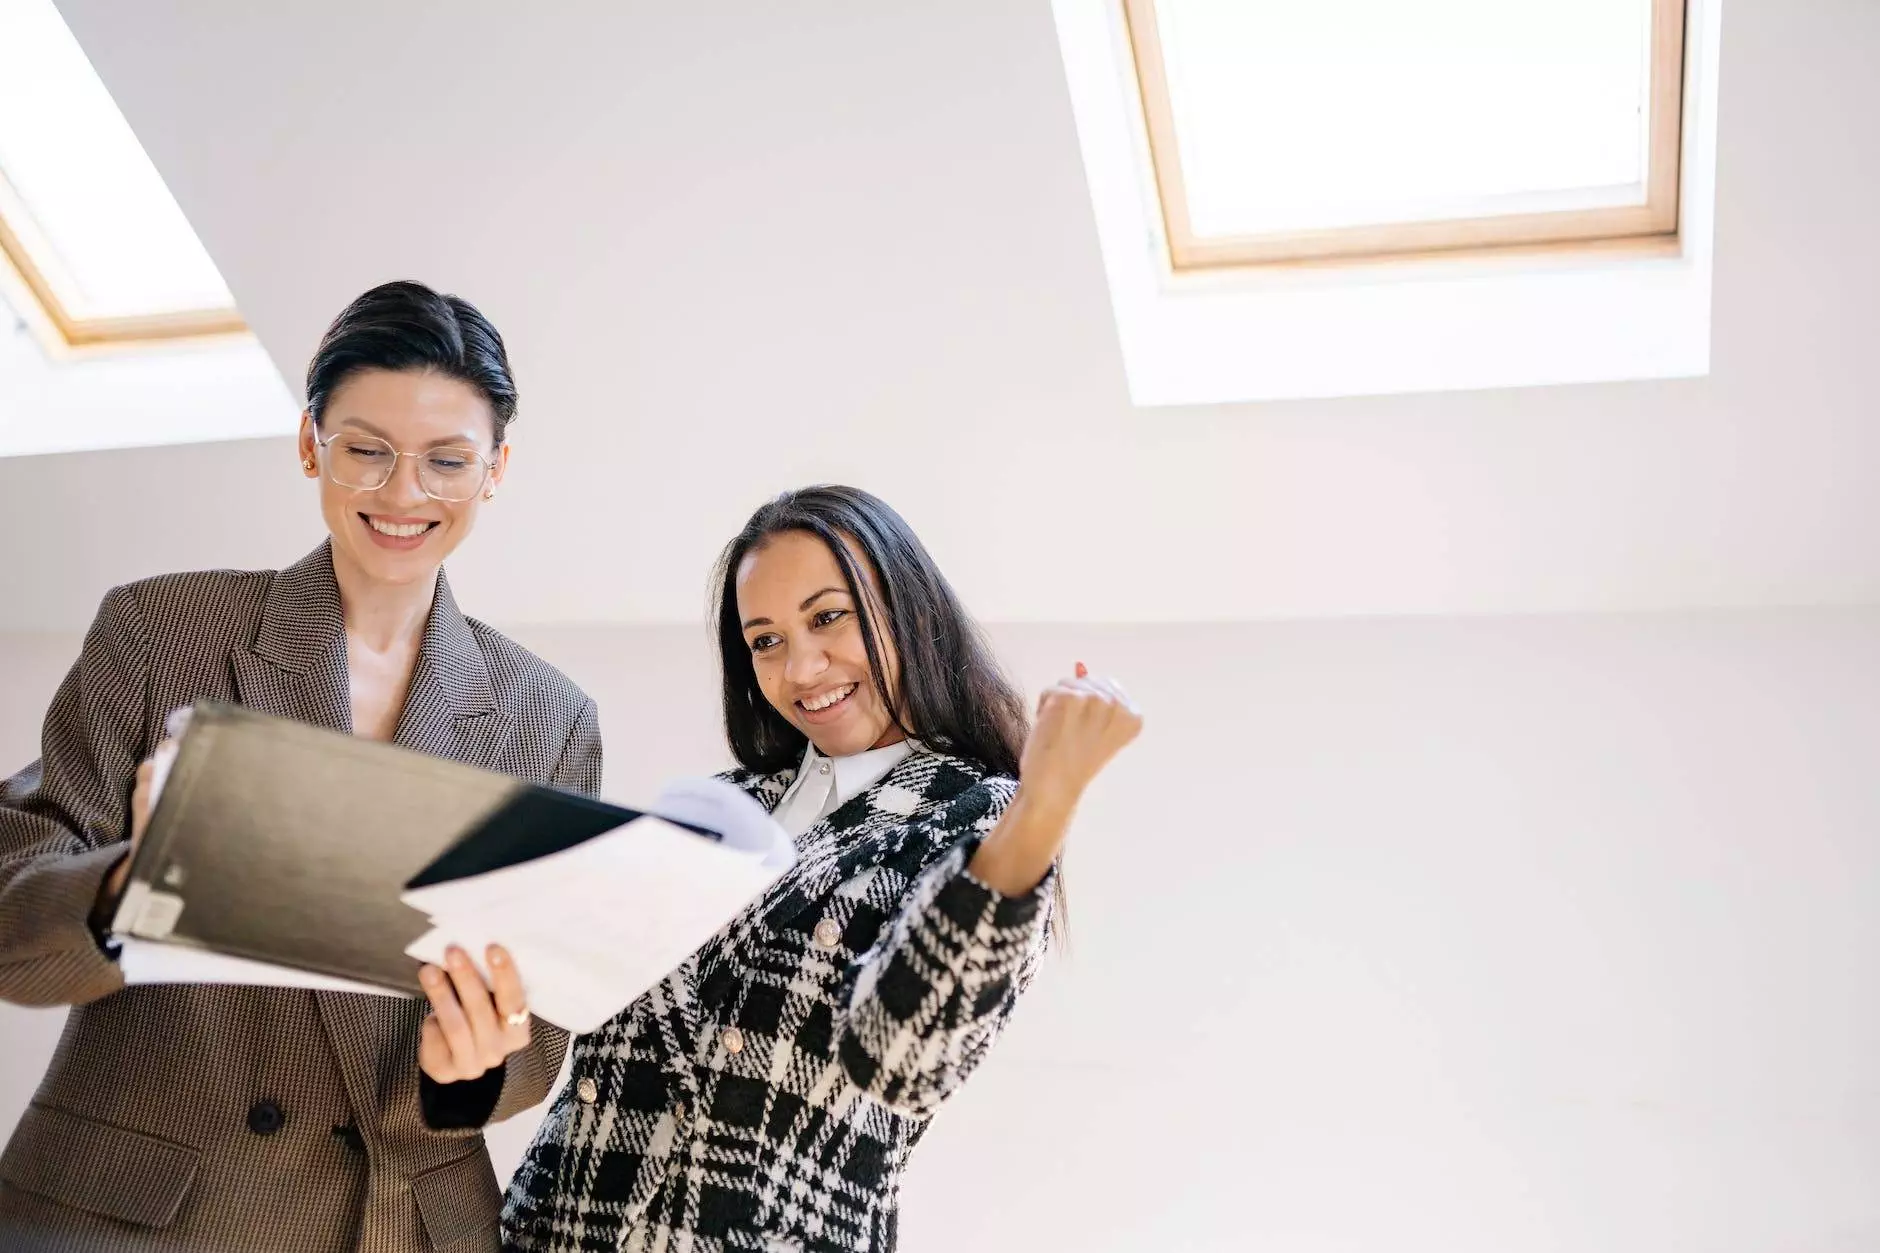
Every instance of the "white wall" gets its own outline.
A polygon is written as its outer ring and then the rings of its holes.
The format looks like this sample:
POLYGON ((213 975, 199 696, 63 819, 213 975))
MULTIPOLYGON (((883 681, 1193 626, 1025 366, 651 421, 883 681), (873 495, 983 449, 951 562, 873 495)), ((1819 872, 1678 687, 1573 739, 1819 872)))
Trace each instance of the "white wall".
MULTIPOLYGON (((1880 609, 1698 615, 1310 623, 1225 627, 1001 627, 994 638, 1029 685, 1080 658, 1125 676, 1151 713, 1150 730, 1088 806, 1073 846, 1074 953, 1043 978, 999 1051, 922 1145, 906 1195, 907 1250, 1390 1250, 1451 1253, 1852 1253, 1880 1247, 1880 1001, 1880 609)), ((524 631, 602 700, 612 792, 640 796, 664 774, 717 761, 708 654, 693 628, 524 631)), ((17 764, 74 637, 0 637, 0 759, 17 764)), ((55 1018, 3 1009, 0 1123, 13 1116, 50 1045, 55 1018)), ((499 1134, 498 1158, 513 1161, 527 1128, 499 1134)))

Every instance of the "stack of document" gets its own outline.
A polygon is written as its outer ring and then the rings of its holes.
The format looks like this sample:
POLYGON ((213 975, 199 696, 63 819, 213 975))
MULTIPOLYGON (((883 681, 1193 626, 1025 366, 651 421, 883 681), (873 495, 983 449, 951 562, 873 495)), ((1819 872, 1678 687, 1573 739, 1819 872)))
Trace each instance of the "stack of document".
POLYGON ((153 812, 113 925, 127 982, 244 983, 416 996, 418 962, 441 962, 449 945, 461 946, 480 968, 489 943, 509 949, 535 1014, 576 1032, 596 1029, 673 969, 794 864, 794 842, 754 799, 721 780, 684 780, 668 786, 649 809, 628 809, 422 754, 220 704, 203 703, 172 725, 179 734, 155 767, 153 812))

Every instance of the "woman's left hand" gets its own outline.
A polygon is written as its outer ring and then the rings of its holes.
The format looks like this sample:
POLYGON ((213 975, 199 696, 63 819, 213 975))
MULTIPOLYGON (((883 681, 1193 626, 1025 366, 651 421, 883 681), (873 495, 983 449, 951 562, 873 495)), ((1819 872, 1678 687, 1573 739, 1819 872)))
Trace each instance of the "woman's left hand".
POLYGON ((521 979, 508 952, 494 944, 485 952, 493 986, 487 985, 464 951, 454 946, 447 951, 446 969, 427 964, 420 970, 420 980, 433 1010, 421 1027, 419 1062, 424 1073, 440 1084, 475 1079, 503 1064, 507 1056, 530 1045, 533 1025, 526 1006, 521 979))

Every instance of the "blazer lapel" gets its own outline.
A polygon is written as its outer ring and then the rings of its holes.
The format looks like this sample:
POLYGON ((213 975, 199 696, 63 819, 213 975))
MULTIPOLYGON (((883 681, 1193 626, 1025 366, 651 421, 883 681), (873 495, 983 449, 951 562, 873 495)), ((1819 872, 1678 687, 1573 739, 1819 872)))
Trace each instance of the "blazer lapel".
POLYGON ((500 709, 488 666, 467 619, 459 611, 445 575, 440 570, 431 613, 395 737, 400 745, 490 769, 505 769, 505 750, 512 743, 510 719, 500 709))
POLYGON ((343 732, 351 732, 351 708, 343 617, 328 544, 323 544, 311 554, 274 576, 266 598, 253 644, 232 653, 231 662, 237 692, 242 704, 278 717, 289 718, 343 732))

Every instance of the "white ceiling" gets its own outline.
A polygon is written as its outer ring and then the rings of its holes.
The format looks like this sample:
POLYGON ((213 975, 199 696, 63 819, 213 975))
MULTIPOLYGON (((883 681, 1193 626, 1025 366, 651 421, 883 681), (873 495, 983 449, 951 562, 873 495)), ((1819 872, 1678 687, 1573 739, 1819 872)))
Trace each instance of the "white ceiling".
MULTIPOLYGON (((315 0, 62 0, 61 7, 285 374, 297 378, 325 322, 356 292, 388 277, 415 276, 479 302, 509 336, 524 398, 512 485, 452 570, 471 611, 496 621, 699 620, 708 560, 750 507, 778 488, 824 478, 860 482, 901 506, 987 619, 1160 620, 1392 613, 1521 612, 1880 599, 1880 437, 1868 366, 1880 341, 1880 173, 1871 157, 1880 116, 1880 7, 1862 0, 1730 0, 1724 19, 1714 371, 1708 380, 1152 411, 1129 406, 1049 8, 1044 0, 693 5, 315 0)), ((316 509, 284 439, 0 461, 0 524, 10 536, 0 629, 81 625, 108 583, 165 568, 287 562, 318 537, 316 509)))

